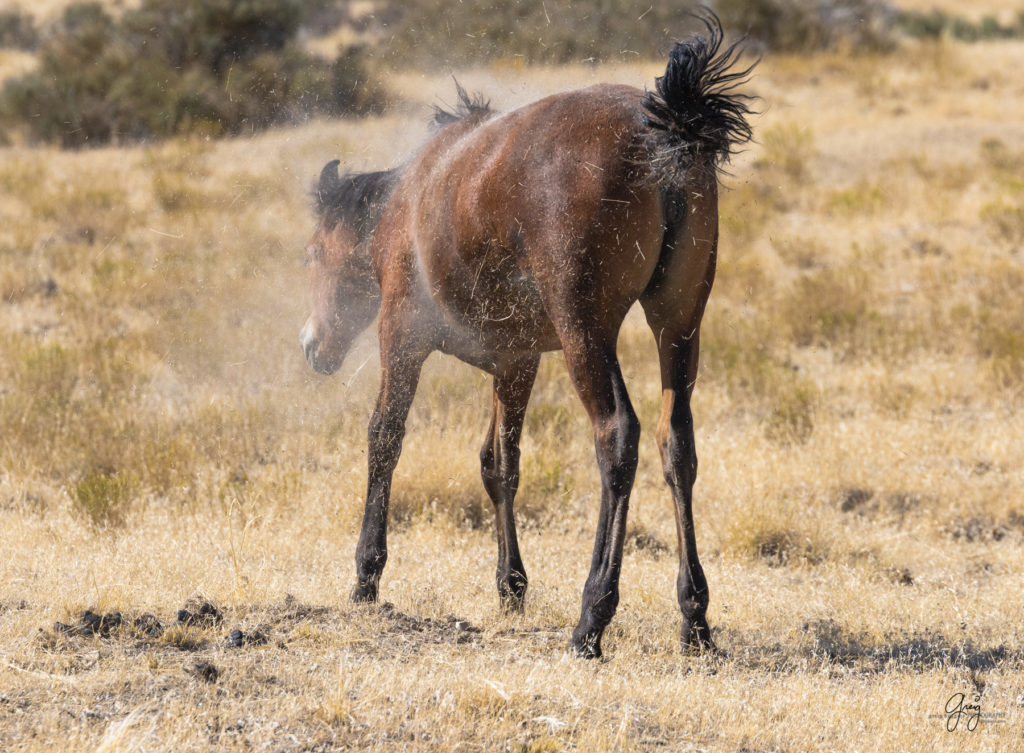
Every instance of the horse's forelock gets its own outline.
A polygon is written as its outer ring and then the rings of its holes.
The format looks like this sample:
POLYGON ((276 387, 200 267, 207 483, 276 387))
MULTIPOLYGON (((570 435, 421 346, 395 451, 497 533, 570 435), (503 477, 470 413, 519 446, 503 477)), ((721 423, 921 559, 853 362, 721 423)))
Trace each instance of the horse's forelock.
POLYGON ((400 174, 400 169, 372 172, 338 174, 339 161, 335 160, 327 164, 322 171, 316 192, 316 214, 329 229, 341 222, 355 230, 359 242, 365 240, 375 229, 392 190, 400 174))

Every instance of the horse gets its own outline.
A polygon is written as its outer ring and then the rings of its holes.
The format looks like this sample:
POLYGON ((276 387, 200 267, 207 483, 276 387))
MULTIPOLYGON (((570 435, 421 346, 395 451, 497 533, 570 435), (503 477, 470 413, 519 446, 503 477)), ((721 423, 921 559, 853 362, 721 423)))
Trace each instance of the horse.
POLYGON ((715 16, 703 17, 704 31, 675 44, 653 92, 609 83, 557 94, 501 115, 457 85, 459 105, 450 112, 436 107, 433 136, 402 166, 380 171, 340 176, 336 159, 323 167, 315 193, 316 230, 306 250, 312 310, 299 339, 309 366, 325 375, 337 371, 355 337, 377 318, 381 374, 379 393, 368 429, 368 486, 357 549, 353 602, 375 602, 387 555, 387 520, 391 484, 422 366, 429 353, 441 350, 493 376, 491 421, 480 455, 482 481, 496 512, 498 550, 496 579, 501 609, 522 612, 528 582, 517 540, 513 504, 519 482, 520 436, 541 353, 561 349, 574 387, 591 421, 602 490, 595 545, 570 646, 578 656, 601 657, 601 635, 616 612, 629 498, 637 466, 640 425, 629 399, 616 353, 617 334, 629 308, 639 300, 657 344, 662 388, 661 414, 656 432, 665 478, 674 502, 679 559, 676 593, 682 617, 680 640, 685 651, 715 650, 707 620, 708 584, 698 557, 692 511, 692 490, 697 468, 690 400, 697 373, 700 325, 715 273, 718 236, 718 171, 751 135, 749 97, 738 92, 755 65, 740 70, 738 42, 724 47, 721 25, 715 16))

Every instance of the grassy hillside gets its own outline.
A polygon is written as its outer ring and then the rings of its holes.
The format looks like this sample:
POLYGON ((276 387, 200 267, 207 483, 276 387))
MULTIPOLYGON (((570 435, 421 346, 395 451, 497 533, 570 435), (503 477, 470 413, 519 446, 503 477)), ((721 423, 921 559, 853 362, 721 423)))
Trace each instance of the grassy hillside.
MULTIPOLYGON (((523 618, 501 617, 494 592, 492 515, 478 477, 477 448, 486 428, 489 385, 480 373, 439 356, 429 361, 395 480, 391 553, 379 607, 352 606, 346 600, 365 481, 365 427, 376 388, 375 340, 368 332, 339 375, 319 378, 303 362, 296 337, 306 314, 302 248, 312 228, 307 191, 322 164, 335 156, 354 169, 392 165, 411 153, 426 135, 426 105, 454 98, 448 77, 397 73, 388 85, 407 107, 361 121, 325 122, 228 141, 187 141, 79 153, 12 147, 0 150, 0 525, 0 748, 7 750, 249 749, 484 750, 1012 750, 1023 726, 1024 425, 1019 410, 1023 382, 1024 98, 1016 66, 1024 43, 915 46, 890 56, 771 57, 762 63, 752 88, 764 99, 757 139, 724 180, 720 271, 707 315, 695 411, 700 469, 695 502, 698 539, 713 595, 709 618, 724 657, 685 657, 678 650, 673 516, 651 436, 659 405, 655 347, 639 316, 630 316, 620 339, 623 367, 644 431, 618 615, 605 638, 606 663, 579 662, 565 652, 587 566, 600 493, 589 430, 557 353, 545 357, 527 420, 518 510, 530 590, 523 618), (956 692, 981 697, 982 723, 947 732, 944 705, 956 692), (122 626, 82 617, 84 611, 122 615, 122 626)), ((459 73, 460 82, 506 109, 563 88, 604 80, 650 85, 660 64, 535 69, 510 63, 459 73)))

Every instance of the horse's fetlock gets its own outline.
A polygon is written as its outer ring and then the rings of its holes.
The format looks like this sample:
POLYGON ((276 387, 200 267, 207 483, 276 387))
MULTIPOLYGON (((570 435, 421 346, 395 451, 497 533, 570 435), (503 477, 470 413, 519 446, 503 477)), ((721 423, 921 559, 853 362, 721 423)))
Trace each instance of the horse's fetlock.
POLYGON ((702 601, 697 599, 687 599, 679 601, 680 610, 685 619, 693 621, 705 618, 708 606, 708 603, 706 599, 702 601))

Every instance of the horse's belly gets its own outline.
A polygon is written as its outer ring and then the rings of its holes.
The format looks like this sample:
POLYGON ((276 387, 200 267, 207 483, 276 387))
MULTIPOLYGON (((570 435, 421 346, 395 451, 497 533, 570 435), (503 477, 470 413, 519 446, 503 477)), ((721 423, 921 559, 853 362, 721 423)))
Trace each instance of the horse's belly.
POLYGON ((481 349, 491 352, 535 352, 558 349, 560 342, 545 309, 533 276, 519 268, 512 251, 492 248, 483 253, 474 268, 459 264, 448 270, 436 270, 431 283, 431 295, 449 327, 460 332, 464 338, 474 341, 481 349))

